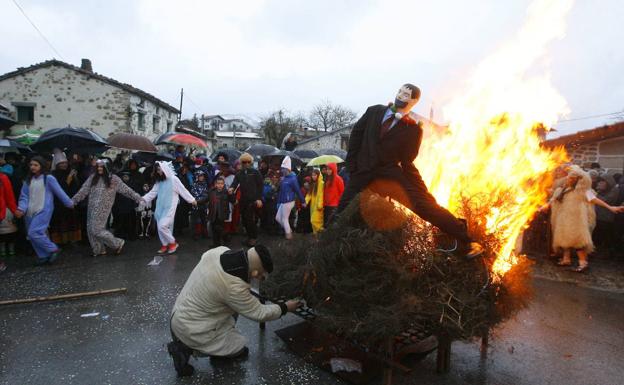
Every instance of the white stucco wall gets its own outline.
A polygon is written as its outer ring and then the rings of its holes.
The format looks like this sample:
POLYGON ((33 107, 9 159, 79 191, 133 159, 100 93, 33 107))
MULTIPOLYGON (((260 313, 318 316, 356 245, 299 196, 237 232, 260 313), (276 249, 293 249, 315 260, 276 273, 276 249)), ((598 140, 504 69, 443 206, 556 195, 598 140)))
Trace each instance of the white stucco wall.
POLYGON ((346 134, 347 136, 351 131, 346 129, 328 135, 322 136, 316 139, 311 140, 306 143, 301 143, 296 147, 299 149, 308 149, 312 150, 327 149, 338 149, 347 150, 347 146, 348 140, 342 141, 342 136, 346 134))

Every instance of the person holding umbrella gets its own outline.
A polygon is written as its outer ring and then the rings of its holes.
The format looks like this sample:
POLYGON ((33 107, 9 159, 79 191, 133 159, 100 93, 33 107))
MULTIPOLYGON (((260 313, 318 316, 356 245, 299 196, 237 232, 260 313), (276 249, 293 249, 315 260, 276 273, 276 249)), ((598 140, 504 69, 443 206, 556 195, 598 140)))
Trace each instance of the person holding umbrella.
POLYGON ((143 196, 145 204, 149 204, 158 196, 154 215, 156 219, 158 233, 162 246, 158 251, 159 254, 167 253, 171 254, 175 252, 179 246, 173 235, 173 223, 180 196, 194 207, 197 207, 197 202, 190 192, 186 189, 176 175, 171 162, 157 161, 154 167, 153 178, 155 183, 151 190, 143 196))
POLYGON ((14 216, 18 218, 25 217, 27 235, 38 257, 37 265, 54 262, 58 258, 60 251, 57 245, 48 238, 47 231, 54 209, 54 199, 55 195, 67 208, 74 208, 74 203, 63 190, 54 176, 48 174, 46 168, 47 161, 42 156, 34 156, 29 163, 29 173, 25 182, 22 186, 18 206, 14 216))
POLYGON ((112 233, 106 229, 106 224, 115 200, 116 193, 119 193, 139 203, 141 202, 141 196, 135 192, 129 187, 116 175, 110 173, 106 162, 99 159, 96 163, 96 172, 90 176, 84 183, 81 188, 72 199, 75 206, 77 204, 88 196, 90 197, 87 210, 87 234, 94 256, 106 255, 106 247, 113 249, 116 254, 120 254, 126 241, 119 238, 114 237, 112 233))

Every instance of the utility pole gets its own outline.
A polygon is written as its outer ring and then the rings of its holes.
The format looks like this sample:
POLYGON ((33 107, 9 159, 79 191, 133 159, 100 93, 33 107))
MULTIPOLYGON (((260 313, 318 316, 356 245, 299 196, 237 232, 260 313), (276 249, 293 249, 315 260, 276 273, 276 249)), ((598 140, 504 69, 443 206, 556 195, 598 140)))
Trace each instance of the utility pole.
POLYGON ((183 88, 181 88, 180 99, 179 117, 179 121, 182 120, 182 116, 183 100, 183 88))

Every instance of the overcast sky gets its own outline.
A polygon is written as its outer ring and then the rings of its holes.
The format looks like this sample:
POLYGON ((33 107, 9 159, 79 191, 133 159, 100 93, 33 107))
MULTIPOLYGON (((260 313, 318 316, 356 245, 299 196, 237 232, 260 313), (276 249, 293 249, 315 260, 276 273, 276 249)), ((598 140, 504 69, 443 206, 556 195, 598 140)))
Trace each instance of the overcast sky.
MULTIPOLYGON (((323 99, 348 106, 361 114, 368 105, 389 102, 402 82, 413 82, 421 87, 424 95, 415 111, 427 116, 433 103, 436 114, 478 62, 514 35, 522 24, 530 0, 499 1, 493 0, 462 1, 296 0, 273 1, 97 0, 17 0, 28 15, 60 53, 61 57, 50 48, 19 11, 12 0, 0 0, 2 48, 0 52, 0 74, 55 57, 78 66, 82 57, 91 59, 96 72, 136 86, 178 107, 180 87, 186 94, 183 115, 220 113, 262 115, 282 107, 292 112, 306 111, 323 99)), ((620 0, 576 0, 567 20, 567 36, 549 46, 548 59, 553 84, 569 102, 570 119, 624 110, 624 27, 624 3, 620 0)), ((610 116, 557 124, 561 134, 615 122, 610 116)))

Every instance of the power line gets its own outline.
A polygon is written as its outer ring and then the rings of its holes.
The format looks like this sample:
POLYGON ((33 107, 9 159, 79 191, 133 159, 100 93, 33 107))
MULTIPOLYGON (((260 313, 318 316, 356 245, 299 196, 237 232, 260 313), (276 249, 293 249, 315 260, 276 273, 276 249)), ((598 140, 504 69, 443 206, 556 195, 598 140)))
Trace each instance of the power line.
POLYGON ((61 54, 59 52, 46 37, 30 18, 28 16, 22 8, 18 3, 17 0, 12 0, 15 5, 20 11, 27 20, 38 33, 40 36, 58 56, 60 59, 65 60, 61 54))
POLYGON ((602 117, 611 116, 624 113, 624 110, 620 110, 622 111, 618 111, 609 113, 595 115, 582 117, 569 119, 561 120, 560 120, 556 123, 561 123, 577 121, 590 119, 602 117))

